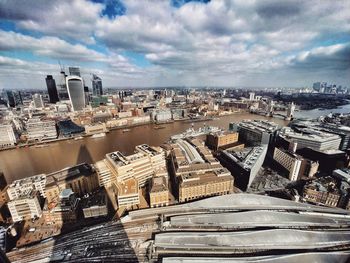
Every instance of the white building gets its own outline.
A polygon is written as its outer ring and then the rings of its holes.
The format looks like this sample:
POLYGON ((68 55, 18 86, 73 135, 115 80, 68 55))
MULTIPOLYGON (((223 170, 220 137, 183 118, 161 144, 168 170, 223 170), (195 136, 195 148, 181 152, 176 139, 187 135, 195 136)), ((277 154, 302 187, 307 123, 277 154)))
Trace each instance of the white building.
POLYGON ((12 124, 0 124, 0 147, 14 146, 17 141, 14 128, 12 124))
POLYGON ((17 222, 21 221, 25 219, 32 219, 36 217, 40 217, 42 213, 42 210, 39 202, 38 195, 38 191, 29 190, 25 192, 24 192, 19 196, 15 199, 8 202, 8 208, 11 214, 11 215, 13 222, 17 222))
POLYGON ((274 154, 273 157, 275 161, 276 161, 282 166, 289 171, 289 178, 292 182, 298 180, 299 175, 303 159, 299 156, 290 152, 282 150, 276 147, 274 150, 274 154))
POLYGON ((316 129, 303 129, 303 133, 298 133, 294 131, 290 128, 287 127, 282 129, 281 133, 278 135, 287 141, 293 141, 297 143, 297 149, 310 148, 317 151, 332 150, 338 150, 340 146, 341 141, 341 137, 338 135, 328 133, 315 130, 316 129))
POLYGON ((20 197, 23 193, 26 193, 32 190, 36 190, 37 191, 45 198, 46 196, 45 191, 46 179, 46 175, 44 174, 39 174, 41 175, 37 175, 18 180, 13 181, 8 187, 7 192, 10 200, 15 200, 15 199, 20 197))
POLYGON ((26 125, 26 127, 28 135, 28 140, 37 140, 41 141, 45 140, 56 139, 57 137, 56 123, 52 120, 41 120, 37 118, 31 118, 33 119, 29 119, 26 125))
POLYGON ((165 160, 165 155, 163 151, 159 147, 159 149, 144 144, 142 145, 136 146, 136 151, 134 154, 127 156, 124 155, 119 151, 106 154, 106 159, 102 161, 97 162, 95 165, 99 180, 100 185, 110 186, 114 181, 121 182, 127 180, 131 178, 135 178, 138 182, 141 187, 145 185, 150 178, 158 171, 163 169, 166 165, 165 160))
POLYGON ((34 94, 33 97, 33 102, 34 106, 36 109, 41 108, 45 107, 44 106, 44 104, 43 100, 42 95, 38 94, 34 94))

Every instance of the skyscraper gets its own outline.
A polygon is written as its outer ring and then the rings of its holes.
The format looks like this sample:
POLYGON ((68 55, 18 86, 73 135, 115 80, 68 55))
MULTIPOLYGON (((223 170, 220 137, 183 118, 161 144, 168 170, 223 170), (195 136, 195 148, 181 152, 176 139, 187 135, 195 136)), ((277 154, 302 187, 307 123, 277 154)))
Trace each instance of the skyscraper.
POLYGON ((93 75, 92 82, 93 94, 97 96, 99 96, 103 95, 102 85, 102 81, 101 78, 94 74, 93 75))
POLYGON ((77 111, 82 110, 85 106, 85 97, 83 81, 81 77, 75 76, 70 76, 66 78, 66 84, 69 97, 70 101, 71 101, 72 109, 73 111, 77 111))
POLYGON ((23 105, 23 102, 22 97, 20 91, 13 91, 10 90, 6 91, 5 95, 8 106, 9 107, 15 107, 19 105, 23 105))
POLYGON ((78 67, 69 67, 69 74, 72 76, 76 76, 81 77, 80 68, 78 67))
POLYGON ((59 99, 56 84, 55 79, 51 76, 53 75, 47 75, 46 79, 46 83, 49 96, 49 99, 50 103, 55 103, 59 101, 59 99))
POLYGON ((44 103, 43 100, 42 95, 38 94, 34 94, 33 97, 33 103, 35 108, 42 108, 44 107, 44 103))

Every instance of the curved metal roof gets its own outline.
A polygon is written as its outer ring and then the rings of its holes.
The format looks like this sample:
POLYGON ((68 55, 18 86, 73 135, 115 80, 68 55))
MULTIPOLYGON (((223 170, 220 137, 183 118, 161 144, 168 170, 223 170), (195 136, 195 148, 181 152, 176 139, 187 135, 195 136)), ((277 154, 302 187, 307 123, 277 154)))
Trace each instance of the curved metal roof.
POLYGON ((350 231, 313 231, 286 229, 275 229, 273 230, 252 231, 234 232, 191 232, 165 233, 156 234, 154 243, 155 247, 172 249, 172 248, 192 250, 193 254, 196 250, 208 250, 209 254, 213 250, 218 253, 221 250, 252 250, 281 249, 285 250, 292 249, 306 249, 325 248, 335 246, 350 245, 350 231))
POLYGON ((162 262, 165 263, 224 263, 222 262, 231 263, 245 262, 254 263, 294 263, 309 262, 326 263, 331 262, 344 263, 348 262, 350 256, 350 252, 311 252, 307 253, 303 253, 287 255, 280 255, 266 256, 238 258, 236 257, 229 258, 211 257, 175 257, 163 258, 162 262))
POLYGON ((195 214, 171 217, 170 222, 170 226, 179 227, 209 227, 213 228, 217 227, 232 228, 259 227, 297 227, 320 226, 330 226, 335 227, 346 226, 350 226, 350 220, 342 219, 331 217, 311 215, 288 212, 266 211, 262 210, 258 211, 236 212, 230 213, 195 214))

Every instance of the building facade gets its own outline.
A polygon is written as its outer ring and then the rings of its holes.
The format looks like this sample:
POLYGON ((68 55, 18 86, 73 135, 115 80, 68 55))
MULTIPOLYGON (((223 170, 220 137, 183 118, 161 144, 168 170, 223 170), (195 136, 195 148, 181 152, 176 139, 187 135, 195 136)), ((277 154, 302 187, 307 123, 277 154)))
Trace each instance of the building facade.
POLYGON ((51 120, 41 120, 38 118, 32 118, 27 121, 26 126, 27 133, 28 139, 29 141, 33 141, 37 140, 41 141, 46 140, 56 139, 58 135, 57 132, 56 125, 55 121, 51 120))
POLYGON ((51 76, 53 75, 47 75, 46 80, 45 78, 47 87, 49 98, 49 102, 51 103, 55 103, 59 101, 59 97, 58 94, 55 79, 51 76))
POLYGON ((17 142, 17 138, 15 132, 15 130, 12 124, 0 124, 0 147, 5 147, 14 146, 17 142))
POLYGON ((85 105, 85 98, 84 87, 82 78, 81 78, 77 76, 71 76, 66 78, 66 84, 68 93, 72 108, 72 111, 80 111, 84 109, 85 105))
POLYGON ((30 190, 26 192, 22 192, 22 194, 8 202, 8 206, 13 222, 17 222, 28 219, 32 219, 36 217, 40 217, 42 213, 42 210, 39 201, 38 197, 39 193, 34 190, 30 190))

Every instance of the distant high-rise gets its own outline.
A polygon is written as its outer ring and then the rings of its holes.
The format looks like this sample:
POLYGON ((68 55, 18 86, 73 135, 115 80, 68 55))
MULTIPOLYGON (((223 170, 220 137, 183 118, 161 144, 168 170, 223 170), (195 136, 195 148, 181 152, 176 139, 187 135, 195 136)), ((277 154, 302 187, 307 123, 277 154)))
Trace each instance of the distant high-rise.
POLYGON ((44 107, 44 103, 43 100, 42 95, 38 94, 34 94, 33 97, 33 103, 35 108, 42 108, 44 107))
POLYGON ((53 75, 47 75, 46 79, 46 83, 49 96, 49 99, 50 103, 55 103, 59 101, 59 99, 56 84, 55 79, 51 76, 53 75))
POLYGON ((7 102, 8 106, 11 107, 15 107, 19 105, 23 105, 23 102, 22 97, 20 91, 6 91, 5 95, 7 102))
POLYGON ((80 68, 78 67, 69 67, 69 74, 72 76, 76 76, 81 77, 80 68))
POLYGON ((66 84, 69 97, 70 101, 71 101, 72 109, 73 111, 77 111, 82 110, 85 106, 85 97, 83 81, 81 77, 75 76, 71 76, 66 78, 66 84))
POLYGON ((97 96, 99 96, 103 95, 102 85, 102 81, 101 78, 94 74, 93 75, 92 82, 93 94, 97 96))

